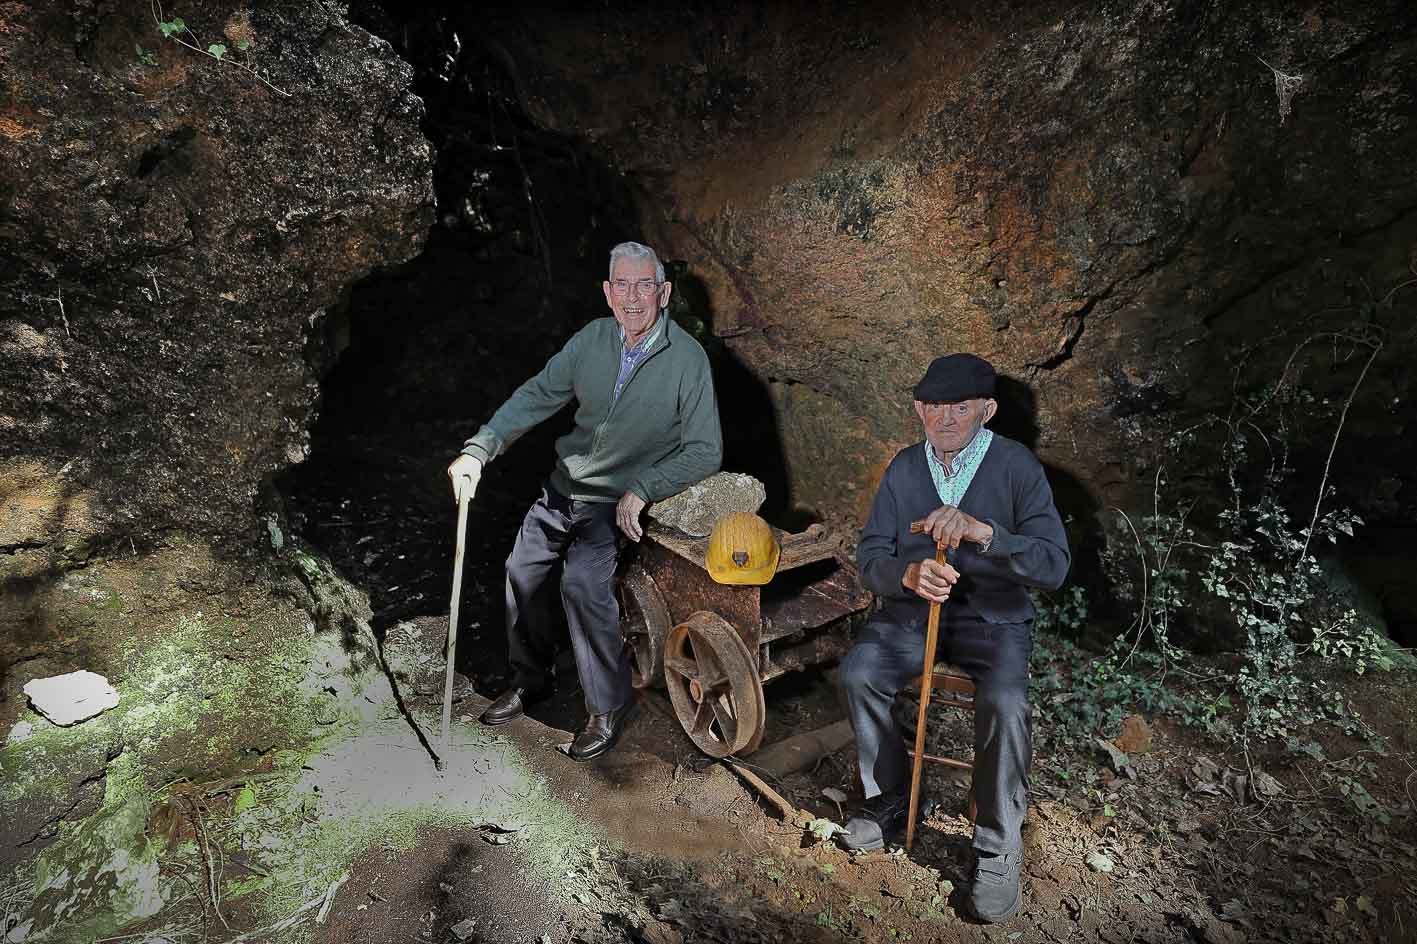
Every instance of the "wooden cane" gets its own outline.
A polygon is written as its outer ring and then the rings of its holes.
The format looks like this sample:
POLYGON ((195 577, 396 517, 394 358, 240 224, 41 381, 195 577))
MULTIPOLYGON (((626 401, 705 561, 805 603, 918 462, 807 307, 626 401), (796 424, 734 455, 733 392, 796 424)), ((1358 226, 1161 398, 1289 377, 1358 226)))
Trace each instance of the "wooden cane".
MULTIPOLYGON (((929 609, 925 647, 925 653, 920 686, 920 701, 918 713, 914 755, 912 765, 905 849, 908 853, 912 848, 917 816, 920 784, 925 754, 926 721, 933 679, 933 669, 937 652, 940 606, 939 602, 931 602, 929 609)), ((937 546, 935 561, 940 564, 947 563, 947 550, 942 544, 937 546)), ((912 532, 923 531, 922 523, 918 522, 912 525, 912 532)))
POLYGON ((451 709, 458 621, 469 498, 469 481, 458 488, 458 513, 455 554, 448 630, 445 656, 446 664, 446 675, 442 717, 441 746, 437 765, 441 769, 448 754, 450 731, 451 709))

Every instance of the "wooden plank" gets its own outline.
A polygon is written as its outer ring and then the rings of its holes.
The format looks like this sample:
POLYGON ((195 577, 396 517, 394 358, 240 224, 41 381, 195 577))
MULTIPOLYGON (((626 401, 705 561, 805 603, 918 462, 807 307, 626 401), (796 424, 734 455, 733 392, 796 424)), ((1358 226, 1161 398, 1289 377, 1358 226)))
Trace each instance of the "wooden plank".
POLYGON ((809 585, 792 597, 778 598, 765 597, 762 604, 763 625, 762 638, 768 640, 781 638, 803 630, 813 629, 824 626, 850 614, 858 608, 829 597, 809 585))
POLYGON ((645 529, 646 538, 701 569, 706 568, 706 561, 708 537, 694 537, 652 520, 645 529))
POLYGON ((768 659, 761 669, 762 682, 766 683, 790 671, 798 671, 806 668, 841 659, 849 651, 852 644, 844 632, 823 631, 818 633, 803 641, 779 645, 766 645, 768 659))
POLYGON ((797 734, 759 749, 753 756, 754 765, 779 779, 801 771, 815 764, 824 756, 841 750, 853 742, 854 735, 849 721, 843 720, 821 728, 797 734))

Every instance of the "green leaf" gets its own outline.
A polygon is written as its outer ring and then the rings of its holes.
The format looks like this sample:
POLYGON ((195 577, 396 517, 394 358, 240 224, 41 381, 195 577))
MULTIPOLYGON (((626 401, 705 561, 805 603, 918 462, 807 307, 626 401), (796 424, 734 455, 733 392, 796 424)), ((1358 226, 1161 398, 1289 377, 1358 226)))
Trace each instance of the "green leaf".
POLYGON ((169 37, 186 29, 186 25, 182 18, 178 17, 171 20, 158 22, 159 27, 165 37, 169 37))
POLYGON ((828 819, 819 817, 812 820, 807 827, 812 834, 820 841, 830 841, 835 834, 845 832, 844 827, 828 819))
POLYGON ((234 813, 240 813, 254 806, 256 802, 256 795, 253 789, 249 785, 244 787, 237 794, 232 808, 234 813))
POLYGON ((244 37, 241 39, 237 40, 235 44, 237 49, 240 51, 244 51, 250 48, 252 44, 250 40, 244 37))
POLYGON ((221 60, 228 50, 226 45, 219 43, 213 43, 207 47, 208 53, 216 59, 221 60))

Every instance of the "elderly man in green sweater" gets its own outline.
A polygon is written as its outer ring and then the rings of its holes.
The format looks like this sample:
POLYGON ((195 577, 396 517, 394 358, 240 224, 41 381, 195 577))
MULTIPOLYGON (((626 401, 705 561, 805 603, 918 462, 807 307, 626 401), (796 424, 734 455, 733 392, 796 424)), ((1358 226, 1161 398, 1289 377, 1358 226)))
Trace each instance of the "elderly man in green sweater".
POLYGON ((619 629, 619 609, 612 585, 622 542, 642 538, 641 513, 649 503, 667 498, 719 470, 723 442, 709 364, 703 348, 664 312, 673 289, 654 250, 636 242, 615 245, 603 291, 613 317, 596 319, 576 333, 539 373, 519 387, 470 440, 448 470, 455 492, 474 492, 484 465, 504 452, 518 438, 573 399, 577 401, 573 430, 556 442, 557 464, 525 519, 506 564, 505 606, 510 660, 516 679, 481 716, 485 724, 502 724, 522 715, 526 706, 550 694, 557 622, 538 592, 560 559, 564 561, 560 590, 589 719, 570 747, 571 758, 586 761, 613 748, 635 708, 628 657, 619 629))

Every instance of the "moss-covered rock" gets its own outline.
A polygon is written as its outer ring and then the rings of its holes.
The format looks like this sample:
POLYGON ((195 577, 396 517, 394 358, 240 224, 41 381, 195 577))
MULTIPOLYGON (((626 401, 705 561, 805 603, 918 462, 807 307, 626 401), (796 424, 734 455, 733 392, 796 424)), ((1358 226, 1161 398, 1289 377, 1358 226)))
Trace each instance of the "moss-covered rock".
POLYGON ((136 758, 122 755, 109 765, 102 808, 82 823, 65 827, 59 839, 39 856, 36 865, 36 897, 31 913, 34 940, 89 942, 109 936, 130 923, 155 915, 162 907, 166 897, 159 874, 157 851, 144 835, 148 813, 147 786, 136 758))
POLYGON ((41 849, 56 835, 61 819, 80 819, 96 811, 103 797, 105 768, 121 749, 118 729, 111 718, 102 718, 73 729, 65 729, 33 716, 25 722, 32 726, 28 736, 0 747, 0 822, 0 865, 8 858, 6 852, 33 845, 41 849))

